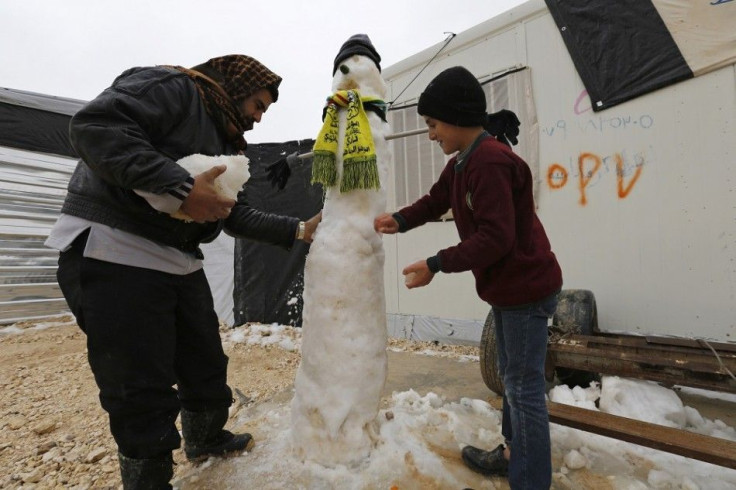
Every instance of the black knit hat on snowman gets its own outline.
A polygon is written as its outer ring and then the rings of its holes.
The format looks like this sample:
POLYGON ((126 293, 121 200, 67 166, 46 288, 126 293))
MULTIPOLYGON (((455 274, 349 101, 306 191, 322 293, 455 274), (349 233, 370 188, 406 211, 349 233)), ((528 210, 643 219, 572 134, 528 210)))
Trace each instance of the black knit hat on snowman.
POLYGON ((520 122, 514 112, 504 109, 492 114, 486 114, 486 101, 485 94, 480 84, 473 74, 465 68, 460 66, 456 66, 447 69, 437 75, 420 95, 417 110, 420 115, 430 117, 456 126, 467 127, 481 126, 498 140, 510 147, 518 143, 518 139, 520 122))
POLYGON ((381 58, 369 38, 366 34, 355 34, 348 39, 341 47, 337 55, 334 60, 333 69, 333 75, 335 74, 341 62, 354 55, 361 55, 366 56, 374 62, 380 73, 381 69, 380 64, 381 58))

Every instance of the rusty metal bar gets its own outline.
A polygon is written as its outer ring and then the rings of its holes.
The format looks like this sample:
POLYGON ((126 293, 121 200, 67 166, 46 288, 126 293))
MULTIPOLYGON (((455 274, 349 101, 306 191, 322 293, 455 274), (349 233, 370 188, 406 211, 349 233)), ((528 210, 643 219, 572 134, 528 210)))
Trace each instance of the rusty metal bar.
MULTIPOLYGON (((428 132, 428 128, 418 128, 420 129, 411 130, 403 132, 398 133, 390 134, 385 137, 385 140, 389 141, 390 140, 412 136, 417 135, 424 134, 428 132)), ((305 159, 313 157, 314 153, 312 152, 302 153, 296 156, 301 159, 305 159)))

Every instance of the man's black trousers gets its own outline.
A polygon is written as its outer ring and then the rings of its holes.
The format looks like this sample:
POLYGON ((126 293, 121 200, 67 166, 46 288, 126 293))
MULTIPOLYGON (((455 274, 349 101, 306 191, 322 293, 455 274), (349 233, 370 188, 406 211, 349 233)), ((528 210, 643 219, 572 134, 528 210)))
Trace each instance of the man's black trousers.
POLYGON ((227 357, 224 353, 218 331, 219 323, 214 309, 212 295, 203 270, 186 275, 174 275, 147 269, 127 266, 86 258, 82 255, 86 241, 86 233, 76 240, 71 249, 60 254, 57 277, 62 291, 79 325, 87 336, 88 359, 98 387, 102 406, 109 414, 111 431, 121 453, 130 458, 153 458, 169 453, 180 446, 180 436, 174 423, 181 407, 196 412, 231 406, 232 394, 226 383, 227 357))

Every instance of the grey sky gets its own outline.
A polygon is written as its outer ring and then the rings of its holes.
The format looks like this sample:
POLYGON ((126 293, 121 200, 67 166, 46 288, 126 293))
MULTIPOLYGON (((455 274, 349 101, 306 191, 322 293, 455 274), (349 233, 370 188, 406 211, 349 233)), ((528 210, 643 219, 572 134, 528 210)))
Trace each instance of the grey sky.
POLYGON ((194 65, 216 56, 237 53, 253 56, 283 77, 279 102, 273 105, 260 124, 245 136, 250 143, 277 142, 315 137, 319 129, 322 105, 330 90, 332 62, 341 44, 353 33, 367 33, 382 57, 382 66, 386 67, 444 40, 447 32, 459 33, 523 2, 519 0, 385 0, 342 2, 330 0, 263 0, 259 2, 228 0, 129 0, 125 2, 98 0, 0 0, 0 86, 89 101, 109 84, 118 74, 129 67, 162 64, 194 65))

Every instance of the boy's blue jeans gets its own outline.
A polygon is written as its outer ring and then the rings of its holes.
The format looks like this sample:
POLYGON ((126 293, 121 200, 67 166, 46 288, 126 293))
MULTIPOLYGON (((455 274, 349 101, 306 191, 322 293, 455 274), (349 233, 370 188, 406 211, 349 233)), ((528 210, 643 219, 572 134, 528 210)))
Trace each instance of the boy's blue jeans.
POLYGON ((511 452, 509 467, 509 484, 512 489, 528 489, 532 490, 549 489, 551 482, 551 455, 549 421, 545 398, 545 382, 544 369, 548 338, 548 320, 555 312, 557 305, 557 293, 539 302, 514 309, 493 308, 496 331, 499 371, 504 383, 502 433, 511 452))

